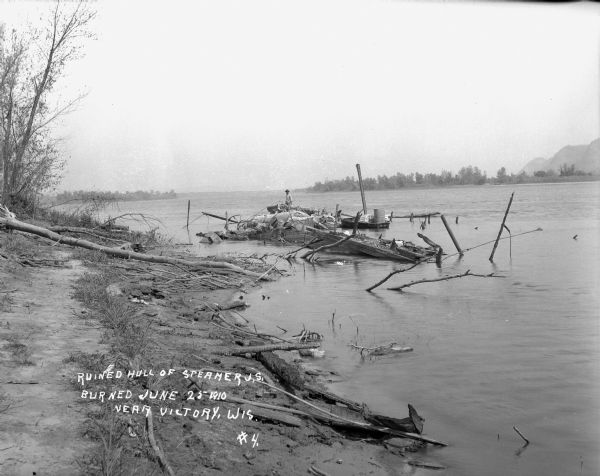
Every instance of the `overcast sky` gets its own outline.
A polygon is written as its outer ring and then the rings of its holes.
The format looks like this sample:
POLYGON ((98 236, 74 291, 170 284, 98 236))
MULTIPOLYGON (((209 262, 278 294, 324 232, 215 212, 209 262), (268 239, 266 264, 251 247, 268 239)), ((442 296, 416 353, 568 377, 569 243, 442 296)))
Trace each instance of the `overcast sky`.
MULTIPOLYGON (((75 92, 85 88, 89 93, 76 111, 65 118, 57 131, 65 137, 66 173, 60 189, 123 190, 146 189, 189 191, 285 189, 312 185, 314 181, 355 175, 354 163, 361 163, 364 177, 396 173, 454 171, 471 163, 493 176, 502 165, 516 173, 530 158, 551 156, 565 145, 588 143, 600 136, 600 8, 589 4, 540 5, 527 3, 435 2, 325 0, 313 1, 101 1, 90 4, 98 13, 93 26, 98 39, 86 45, 86 57, 73 66, 63 85, 75 92)), ((23 3, 0 1, 0 20, 10 21, 23 3)), ((32 2, 26 8, 37 13, 49 9, 47 2, 32 2)))

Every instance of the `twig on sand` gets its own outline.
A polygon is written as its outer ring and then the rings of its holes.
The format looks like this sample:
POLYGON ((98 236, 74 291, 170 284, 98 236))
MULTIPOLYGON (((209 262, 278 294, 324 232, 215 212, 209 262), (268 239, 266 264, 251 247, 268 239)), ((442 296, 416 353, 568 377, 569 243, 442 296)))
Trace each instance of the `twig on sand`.
POLYGON ((430 279, 424 279, 410 282, 406 284, 397 287, 389 288, 387 289, 392 290, 401 291, 406 288, 413 286, 417 284, 433 282, 443 281, 460 278, 468 276, 488 278, 504 278, 504 276, 497 276, 493 273, 485 274, 481 274, 471 273, 469 269, 464 273, 455 275, 451 275, 440 278, 430 279))
POLYGON ((146 418, 147 434, 149 442, 156 455, 158 458, 161 468, 171 476, 175 476, 174 472, 167 461, 162 451, 158 446, 155 439, 154 435, 152 415, 152 410, 149 408, 146 418))

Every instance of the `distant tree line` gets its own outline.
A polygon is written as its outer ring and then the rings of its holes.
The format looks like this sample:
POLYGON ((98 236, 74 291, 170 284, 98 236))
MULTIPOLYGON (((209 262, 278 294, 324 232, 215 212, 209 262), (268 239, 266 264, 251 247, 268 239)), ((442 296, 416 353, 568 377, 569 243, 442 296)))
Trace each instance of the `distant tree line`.
POLYGON ((177 197, 176 193, 172 190, 165 192, 161 192, 153 190, 147 191, 138 190, 133 192, 129 191, 125 192, 95 191, 86 191, 80 190, 78 191, 67 191, 56 194, 55 203, 65 203, 78 200, 85 201, 96 200, 109 202, 110 201, 131 201, 146 200, 173 199, 177 197))
MULTIPOLYGON (((579 176, 589 176, 593 174, 575 170, 575 165, 569 166, 563 164, 558 174, 553 170, 537 171, 532 175, 522 172, 518 174, 508 174, 505 167, 500 168, 495 177, 489 177, 477 167, 470 165, 462 168, 455 174, 444 169, 439 173, 421 173, 417 172, 408 174, 398 173, 392 176, 379 175, 375 178, 368 177, 363 179, 364 190, 392 190, 406 187, 427 186, 471 185, 496 184, 511 184, 561 181, 565 178, 579 176)), ((320 181, 316 182, 312 187, 307 187, 306 192, 351 191, 359 190, 358 180, 348 176, 343 179, 320 181)))

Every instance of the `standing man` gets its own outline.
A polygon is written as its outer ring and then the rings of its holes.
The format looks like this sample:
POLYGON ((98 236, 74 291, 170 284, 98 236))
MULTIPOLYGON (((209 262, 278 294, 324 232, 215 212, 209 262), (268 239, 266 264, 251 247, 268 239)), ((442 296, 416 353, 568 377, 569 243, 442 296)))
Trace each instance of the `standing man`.
POLYGON ((292 197, 288 188, 285 191, 286 196, 285 199, 285 204, 287 209, 289 210, 292 206, 292 197))

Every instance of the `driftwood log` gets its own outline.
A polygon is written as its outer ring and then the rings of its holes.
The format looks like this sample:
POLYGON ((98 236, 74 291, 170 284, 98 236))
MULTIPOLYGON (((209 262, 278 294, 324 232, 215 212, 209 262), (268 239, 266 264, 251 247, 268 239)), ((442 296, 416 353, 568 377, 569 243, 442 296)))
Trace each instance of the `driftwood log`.
POLYGON ((420 416, 412 405, 408 403, 409 417, 400 419, 372 413, 366 404, 355 402, 307 384, 305 388, 308 392, 309 396, 321 398, 324 402, 336 404, 340 403, 352 410, 360 414, 369 422, 376 425, 382 426, 401 431, 421 434, 423 430, 423 425, 424 419, 420 416))
POLYGON ((259 383, 281 392, 319 412, 323 415, 310 414, 311 417, 337 427, 357 431, 361 431, 369 433, 374 433, 382 435, 396 436, 403 437, 436 445, 443 446, 448 446, 444 443, 415 433, 397 430, 368 423, 354 421, 332 413, 317 406, 282 389, 263 381, 259 383), (329 418, 323 418, 324 414, 329 418))
MULTIPOLYGON (((304 387, 304 379, 296 366, 291 365, 273 353, 271 352, 261 352, 256 355, 256 359, 263 364, 263 366, 273 374, 278 377, 283 384, 287 387, 301 389, 304 387)), ((307 348, 315 348, 314 344, 307 348)))
POLYGON ((214 353, 217 355, 236 355, 255 354, 277 350, 283 350, 287 351, 292 350, 317 348, 321 344, 317 342, 315 343, 282 343, 253 346, 244 346, 238 348, 219 350, 214 353))
POLYGON ((4 226, 10 229, 32 234, 46 238, 58 243, 62 243, 68 245, 102 252, 110 256, 149 262, 169 264, 177 266, 184 266, 195 271, 201 271, 219 273, 236 273, 265 280, 270 280, 270 278, 255 272, 249 271, 230 263, 222 262, 193 261, 170 257, 144 254, 122 249, 103 246, 92 242, 76 238, 61 235, 46 228, 22 222, 12 217, 8 217, 0 216, 0 225, 4 226))
POLYGON ((67 233, 83 234, 104 240, 123 243, 127 241, 122 239, 117 239, 107 233, 98 230, 94 231, 90 231, 89 229, 82 227, 55 226, 54 226, 52 226, 47 229, 58 234, 67 233))

